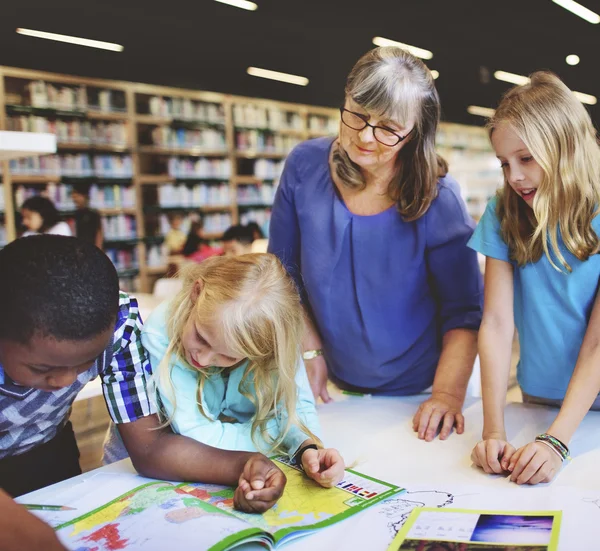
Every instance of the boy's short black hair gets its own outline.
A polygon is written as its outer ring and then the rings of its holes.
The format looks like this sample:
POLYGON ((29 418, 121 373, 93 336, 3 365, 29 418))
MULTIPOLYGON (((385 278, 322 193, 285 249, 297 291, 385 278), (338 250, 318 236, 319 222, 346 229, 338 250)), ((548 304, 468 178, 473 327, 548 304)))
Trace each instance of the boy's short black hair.
POLYGON ((27 344, 33 336, 52 337, 58 340, 84 340, 97 335, 116 323, 119 300, 119 281, 115 267, 104 253, 93 245, 77 238, 46 234, 19 238, 0 251, 0 338, 27 344))
POLYGON ((251 229, 247 226, 241 225, 235 225, 230 227, 224 232, 223 237, 223 241, 237 241, 245 245, 250 245, 254 240, 253 233, 251 229))

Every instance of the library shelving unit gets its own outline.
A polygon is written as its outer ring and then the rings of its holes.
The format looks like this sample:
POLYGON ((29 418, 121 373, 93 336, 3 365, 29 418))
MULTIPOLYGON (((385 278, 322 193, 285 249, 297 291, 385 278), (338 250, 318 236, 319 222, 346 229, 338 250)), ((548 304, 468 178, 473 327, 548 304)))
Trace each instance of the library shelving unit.
MULTIPOLYGON (((51 198, 68 221, 74 210, 70 192, 75 184, 85 184, 90 190, 90 206, 101 213, 105 240, 104 249, 116 266, 125 289, 150 291, 156 278, 168 273, 168 257, 163 243, 171 214, 184 215, 186 228, 195 217, 202 216, 206 239, 219 240, 228 225, 253 221, 267 229, 274 196, 285 158, 294 146, 305 139, 337 134, 340 116, 337 109, 128 82, 79 77, 0 66, 0 130, 54 133, 59 148, 56 154, 2 163, 3 205, 0 199, 0 243, 18 236, 18 208, 24 199, 39 192, 51 198)), ((452 174, 460 181, 472 215, 476 216, 501 179, 497 165, 482 128, 442 124, 439 137, 440 153, 450 162, 452 174)))

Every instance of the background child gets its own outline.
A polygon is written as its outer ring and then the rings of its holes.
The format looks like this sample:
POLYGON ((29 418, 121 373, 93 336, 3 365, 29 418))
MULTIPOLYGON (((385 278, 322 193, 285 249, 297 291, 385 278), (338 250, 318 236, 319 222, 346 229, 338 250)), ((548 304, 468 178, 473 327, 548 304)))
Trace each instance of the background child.
POLYGON ((150 354, 151 361, 158 369, 157 385, 165 416, 175 432, 219 448, 234 450, 258 450, 264 453, 286 453, 303 466, 306 473, 323 486, 334 486, 343 477, 344 465, 338 451, 331 449, 322 449, 317 436, 319 425, 312 395, 300 353, 303 323, 299 297, 293 283, 275 256, 266 254, 255 254, 236 257, 213 257, 186 271, 183 289, 173 301, 162 305, 152 313, 143 331, 142 342, 150 354))
POLYGON ((252 244, 254 240, 254 234, 253 229, 249 226, 239 225, 235 225, 228 228, 223 235, 223 254, 226 256, 239 256, 244 254, 248 254, 252 252, 252 244))
POLYGON ((210 246, 204 237, 204 225, 203 220, 200 218, 192 222, 183 250, 183 255, 195 262, 201 262, 207 258, 222 254, 222 249, 213 247, 210 246))
MULTIPOLYGON (((19 507, 14 507, 7 495, 17 496, 80 473, 77 445, 69 421, 70 408, 76 396, 86 383, 100 375, 109 413, 116 424, 136 469, 147 476, 172 480, 196 480, 236 486, 240 477, 252 485, 237 488, 234 499, 236 506, 247 511, 265 511, 281 496, 285 483, 285 476, 273 463, 261 454, 217 450, 162 428, 146 389, 146 381, 150 371, 147 354, 140 343, 141 322, 136 300, 119 291, 118 274, 107 256, 93 245, 78 239, 52 235, 41 235, 16 240, 0 250, 0 425, 0 489, 0 509, 3 513, 2 526, 12 526, 9 532, 29 534, 27 525, 39 526, 38 521, 19 507)), ((11 533, 0 529, 0 549, 9 548, 11 533)), ((40 545, 38 549, 56 549, 55 545, 40 545)))
POLYGON ((42 196, 33 196, 23 202, 21 208, 22 222, 26 229, 23 235, 23 237, 38 234, 53 234, 67 236, 71 236, 72 232, 68 224, 61 220, 60 214, 51 200, 42 196))
POLYGON ((170 226, 169 230, 165 236, 165 244, 169 254, 173 255, 176 254, 181 254, 186 243, 187 237, 182 228, 185 218, 183 212, 174 212, 167 215, 170 226))
POLYGON ((567 444, 590 407, 599 408, 600 374, 600 312, 597 295, 600 267, 599 243, 600 227, 600 151, 589 115, 570 90, 554 74, 539 72, 532 75, 530 84, 514 88, 504 97, 489 124, 491 141, 504 172, 505 185, 488 206, 470 242, 470 246, 486 256, 484 316, 479 335, 479 352, 481 360, 484 414, 483 440, 473 449, 472 460, 489 473, 511 472, 511 481, 533 484, 552 480, 568 453, 567 444), (512 343, 515 325, 519 335, 521 355, 518 367, 518 379, 525 401, 560 406, 560 411, 547 432, 517 451, 507 442, 504 425, 504 412, 512 343))
POLYGON ((74 184, 72 189, 71 196, 76 207, 76 211, 74 215, 75 227, 75 236, 78 238, 94 244, 99 248, 103 248, 103 234, 101 217, 98 211, 89 207, 89 200, 90 186, 87 184, 74 184))

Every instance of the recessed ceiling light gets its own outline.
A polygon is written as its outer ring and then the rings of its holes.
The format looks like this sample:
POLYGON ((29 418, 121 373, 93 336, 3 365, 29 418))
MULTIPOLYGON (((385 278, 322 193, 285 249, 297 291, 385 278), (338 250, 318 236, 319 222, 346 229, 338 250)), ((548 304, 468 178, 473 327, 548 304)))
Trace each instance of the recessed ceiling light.
POLYGON ((472 105, 467 107, 467 112, 473 115, 482 116, 480 117, 490 118, 495 114, 495 109, 479 106, 472 105))
POLYGON ((254 67, 249 67, 246 72, 252 76, 274 80, 302 86, 306 86, 309 82, 308 78, 304 77, 280 72, 254 67))
POLYGON ((566 57, 566 63, 572 66, 579 64, 580 60, 579 56, 578 56, 575 54, 571 54, 566 57))
POLYGON ((22 28, 17 28, 16 32, 22 35, 51 40, 67 43, 84 46, 118 52, 122 52, 124 50, 124 46, 114 43, 100 41, 65 35, 34 30, 22 28))
POLYGON ((243 9, 250 11, 255 11, 258 7, 256 3, 250 1, 244 0, 215 0, 218 2, 226 4, 243 9))
POLYGON ((430 59, 433 57, 433 53, 431 51, 414 46, 406 44, 385 38, 376 36, 372 41, 374 45, 381 46, 392 46, 399 47, 406 50, 415 56, 424 59, 430 59))
MULTIPOLYGON (((494 73, 494 77, 499 80, 515 84, 520 85, 526 84, 530 82, 529 78, 524 76, 503 71, 497 71, 494 73)), ((595 105, 597 103, 597 99, 594 95, 586 94, 581 92, 573 91, 574 95, 583 103, 591 105, 595 105)))
POLYGON ((439 76, 439 72, 436 70, 431 70, 431 73, 434 79, 437 79, 439 76))
POLYGON ((597 24, 600 23, 600 15, 594 12, 580 4, 572 0, 551 0, 556 4, 587 21, 593 24, 597 24))

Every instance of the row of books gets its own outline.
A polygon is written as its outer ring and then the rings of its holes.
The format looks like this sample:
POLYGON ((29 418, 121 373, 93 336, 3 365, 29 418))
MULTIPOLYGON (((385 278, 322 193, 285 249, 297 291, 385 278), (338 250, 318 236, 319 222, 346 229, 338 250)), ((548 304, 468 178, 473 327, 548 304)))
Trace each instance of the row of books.
POLYGON ((38 157, 29 157, 10 161, 10 169, 13 174, 40 175, 58 175, 74 177, 90 177, 95 176, 103 178, 131 178, 133 174, 132 160, 130 156, 108 155, 92 155, 85 153, 73 154, 49 155, 38 157))
POLYGON ((274 107, 259 106, 252 104, 233 104, 233 119, 235 127, 268 129, 276 131, 279 130, 290 130, 303 131, 303 126, 302 118, 299 113, 285 111, 274 107))
POLYGON ((274 180, 279 179, 283 170, 285 162, 284 160, 261 159, 257 159, 254 163, 254 176, 260 179, 272 179, 274 180))
MULTIPOLYGON (((239 218, 241 224, 245 225, 251 222, 256 222, 263 230, 268 229, 268 225, 270 221, 271 215, 270 209, 248 209, 241 212, 239 218)), ((269 234, 266 231, 265 234, 269 234)))
POLYGON ((236 149, 241 152, 248 151, 253 151, 267 153, 287 154, 298 144, 302 141, 299 137, 288 135, 275 134, 261 130, 238 130, 235 135, 236 149))
POLYGON ((169 117, 182 120, 190 121, 203 122, 211 124, 224 124, 225 118, 223 106, 216 104, 196 101, 185 98, 175 98, 154 96, 149 99, 149 111, 151 115, 159 117, 169 117))
MULTIPOLYGON (((211 234, 222 233, 232 225, 232 219, 231 214, 227 212, 206 214, 202 214, 202 218, 204 225, 204 232, 207 234, 211 234)), ((167 215, 162 214, 159 219, 159 231, 161 235, 165 235, 171 228, 167 215)), ((189 226, 191 216, 197 217, 196 213, 187 217, 184 226, 189 226)))
POLYGON ((120 214, 113 216, 106 216, 102 217, 102 227, 105 241, 135 239, 137 236, 135 216, 130 215, 120 214))
POLYGON ((42 132, 55 134, 59 143, 64 142, 81 144, 125 146, 127 142, 126 124, 122 122, 114 122, 108 123, 83 120, 50 120, 44 117, 31 115, 27 116, 11 116, 7 118, 7 131, 42 132))
POLYGON ((227 159, 216 159, 202 158, 194 159, 175 157, 170 157, 168 161, 168 171, 169 175, 177 178, 204 178, 229 179, 231 175, 231 162, 227 159))
POLYGON ((193 130, 181 128, 176 129, 168 127, 157 127, 152 130, 152 140, 154 145, 162 147, 177 148, 201 148, 210 151, 219 151, 223 150, 226 154, 226 141, 224 131, 208 128, 193 130))
POLYGON ((118 271, 131 270, 136 269, 139 267, 137 251, 136 248, 126 249, 122 249, 106 248, 105 252, 115 266, 118 271))
POLYGON ((90 207, 97 209, 126 208, 134 208, 136 203, 136 195, 134 186, 110 185, 100 185, 92 184, 89 191, 90 207))
POLYGON ((218 206, 229 205, 231 201, 230 186, 226 183, 221 184, 210 185, 202 184, 165 184, 158 186, 158 205, 167 208, 181 207, 183 208, 209 206, 218 206))
POLYGON ((50 108, 71 111, 81 111, 88 110, 104 112, 124 112, 124 93, 107 89, 89 90, 84 86, 70 86, 53 84, 40 80, 28 83, 29 99, 31 106, 39 108, 50 108), (88 94, 95 96, 90 101, 88 94))
POLYGON ((334 118, 323 115, 312 115, 312 114, 308 116, 308 130, 311 132, 336 135, 339 130, 339 118, 334 118))
POLYGON ((272 205, 275 196, 276 186, 269 184, 262 184, 260 185, 249 185, 239 186, 237 189, 237 204, 242 206, 245 205, 272 205))

